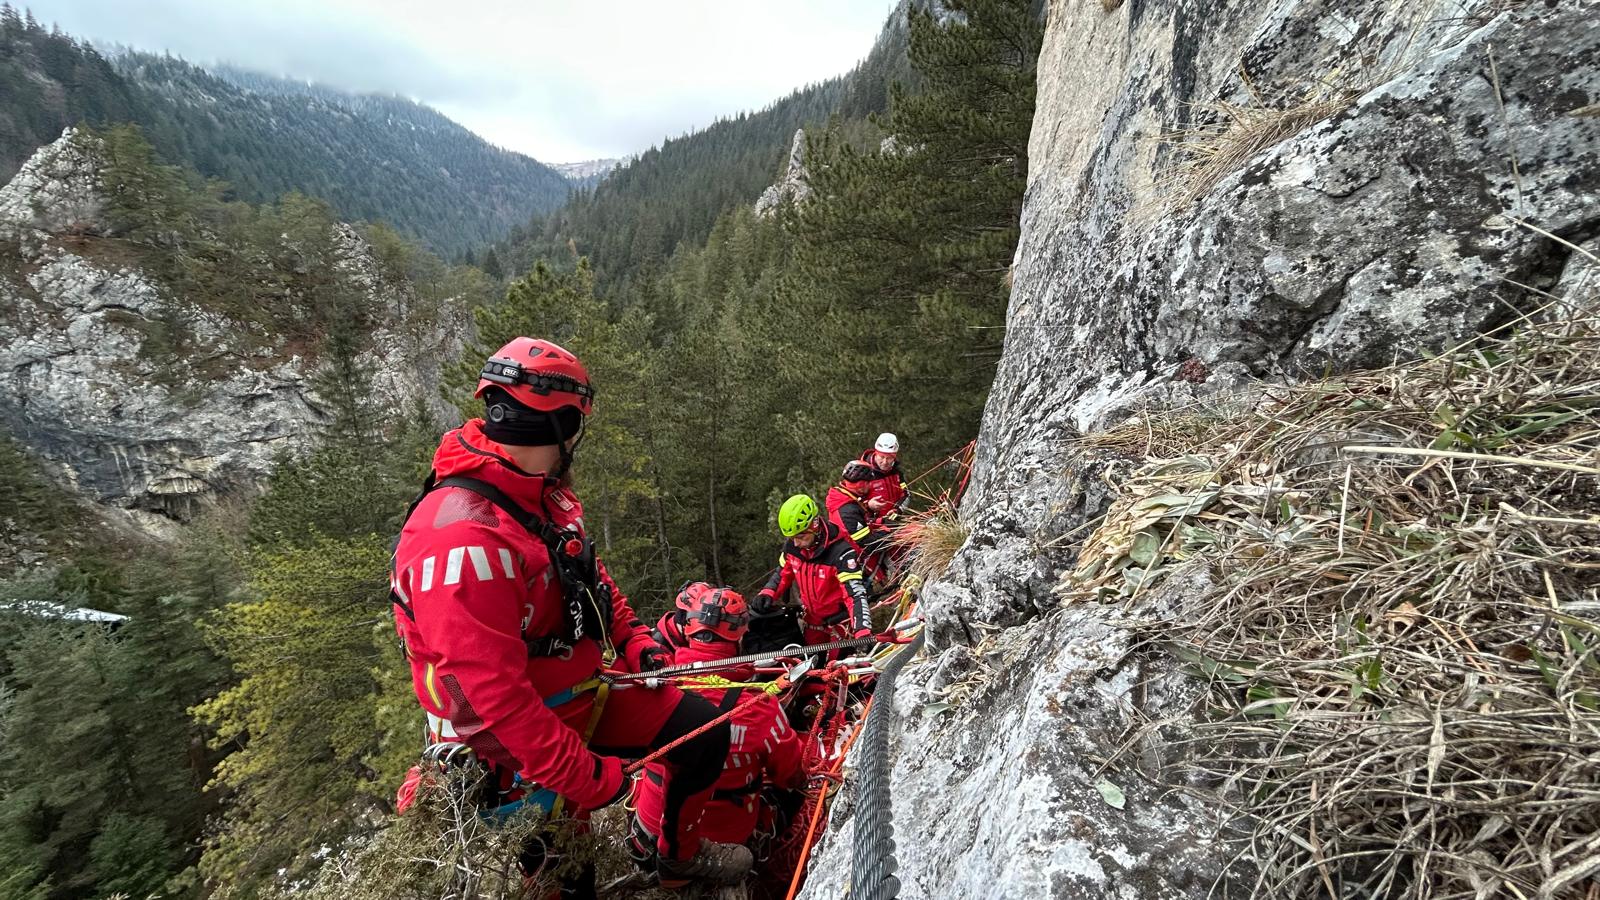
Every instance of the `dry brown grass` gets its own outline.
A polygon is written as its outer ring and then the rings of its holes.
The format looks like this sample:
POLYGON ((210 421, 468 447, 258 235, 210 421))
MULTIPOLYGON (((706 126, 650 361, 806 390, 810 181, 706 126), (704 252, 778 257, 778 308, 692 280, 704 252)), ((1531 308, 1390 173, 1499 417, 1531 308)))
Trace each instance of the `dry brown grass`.
POLYGON ((906 521, 894 531, 892 544, 905 552, 907 562, 904 572, 905 580, 917 585, 926 584, 944 574, 970 533, 970 529, 947 503, 940 503, 906 521))
POLYGON ((1194 606, 1198 616, 1151 633, 1212 684, 1210 712, 1193 737, 1193 748, 1220 795, 1258 822, 1250 852, 1263 864, 1257 897, 1589 898, 1600 870, 1600 369, 1600 301, 1586 296, 1568 308, 1435 359, 1274 391, 1253 413, 1220 422, 1174 414, 1095 438, 1099 447, 1146 447, 1160 455, 1135 472, 1062 589, 1067 598, 1138 597, 1178 566, 1204 566, 1218 587, 1194 606))
POLYGON ((1220 405, 1216 408, 1198 406, 1167 409, 1155 408, 1146 409, 1111 428, 1082 437, 1078 442, 1081 447, 1113 452, 1126 456, 1162 459, 1179 457, 1198 447, 1212 447, 1230 427, 1227 409, 1220 405))
POLYGON ((526 883, 517 862, 525 843, 542 837, 555 843, 564 866, 577 867, 579 859, 594 858, 595 841, 569 827, 546 828, 542 814, 517 815, 499 826, 480 818, 477 807, 468 799, 475 791, 474 776, 464 770, 429 782, 419 793, 414 807, 368 838, 331 855, 323 864, 313 885, 291 887, 283 894, 302 900, 516 900, 544 897, 553 891, 559 866, 526 883))
POLYGON ((1166 136, 1164 141, 1175 148, 1176 161, 1156 187, 1161 198, 1159 212, 1179 211, 1193 204, 1233 173, 1242 170, 1249 161, 1269 149, 1348 108, 1360 92, 1352 88, 1319 85, 1300 95, 1267 102, 1258 97, 1253 104, 1243 105, 1219 101, 1194 105, 1190 124, 1166 136))

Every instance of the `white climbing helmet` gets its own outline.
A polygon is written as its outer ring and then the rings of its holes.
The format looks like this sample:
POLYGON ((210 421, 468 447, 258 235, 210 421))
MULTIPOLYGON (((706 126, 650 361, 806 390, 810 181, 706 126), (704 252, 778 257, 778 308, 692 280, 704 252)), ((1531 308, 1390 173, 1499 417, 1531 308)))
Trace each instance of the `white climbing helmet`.
POLYGON ((874 450, 880 453, 889 454, 897 454, 899 447, 898 440, 895 434, 886 432, 879 435, 874 445, 874 450))

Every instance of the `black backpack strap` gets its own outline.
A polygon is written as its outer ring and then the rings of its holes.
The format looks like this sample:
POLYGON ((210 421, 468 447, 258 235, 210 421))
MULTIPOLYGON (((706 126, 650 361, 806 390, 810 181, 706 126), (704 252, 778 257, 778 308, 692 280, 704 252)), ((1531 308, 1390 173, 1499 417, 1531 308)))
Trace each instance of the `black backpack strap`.
MULTIPOLYGON (((485 481, 463 476, 453 476, 437 481, 431 471, 425 481, 421 491, 409 506, 402 520, 402 529, 430 493, 442 487, 455 487, 467 490, 479 495, 504 511, 527 530, 553 549, 554 536, 548 524, 534 516, 496 486, 485 481)), ((393 605, 399 609, 414 622, 415 616, 411 607, 395 590, 391 589, 390 598, 393 605)), ((398 548, 400 538, 397 534, 391 547, 392 555, 398 548)))
POLYGON ((740 687, 728 689, 724 694, 722 701, 718 707, 718 713, 724 713, 733 709, 739 698, 744 688, 740 687))
POLYGON ((464 476, 451 476, 433 483, 432 488, 455 487, 464 489, 481 496, 505 512, 532 534, 544 538, 543 527, 548 524, 528 511, 498 487, 486 481, 464 476))

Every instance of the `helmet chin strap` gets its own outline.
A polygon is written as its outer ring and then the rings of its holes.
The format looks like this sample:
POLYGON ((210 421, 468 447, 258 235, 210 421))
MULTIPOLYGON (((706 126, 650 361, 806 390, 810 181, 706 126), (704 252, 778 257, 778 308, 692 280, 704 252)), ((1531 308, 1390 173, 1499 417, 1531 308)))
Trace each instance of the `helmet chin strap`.
POLYGON ((556 444, 560 458, 560 465, 557 471, 553 473, 558 480, 566 478, 574 461, 577 447, 581 445, 584 434, 584 428, 581 419, 575 439, 571 448, 567 447, 567 436, 562 433, 560 424, 554 412, 545 413, 557 438, 556 444))

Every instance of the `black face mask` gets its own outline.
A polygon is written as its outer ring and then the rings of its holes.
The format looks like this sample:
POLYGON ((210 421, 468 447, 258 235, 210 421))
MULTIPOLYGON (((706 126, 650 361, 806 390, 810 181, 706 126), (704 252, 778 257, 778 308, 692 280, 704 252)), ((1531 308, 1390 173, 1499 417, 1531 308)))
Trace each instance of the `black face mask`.
POLYGON ((549 474, 561 479, 568 473, 574 460, 574 454, 583 437, 584 417, 577 408, 568 406, 552 412, 531 409, 518 403, 506 392, 496 389, 486 394, 486 408, 483 430, 486 437, 506 446, 557 446, 562 461, 558 470, 549 474), (566 442, 576 436, 576 440, 569 449, 566 442))

